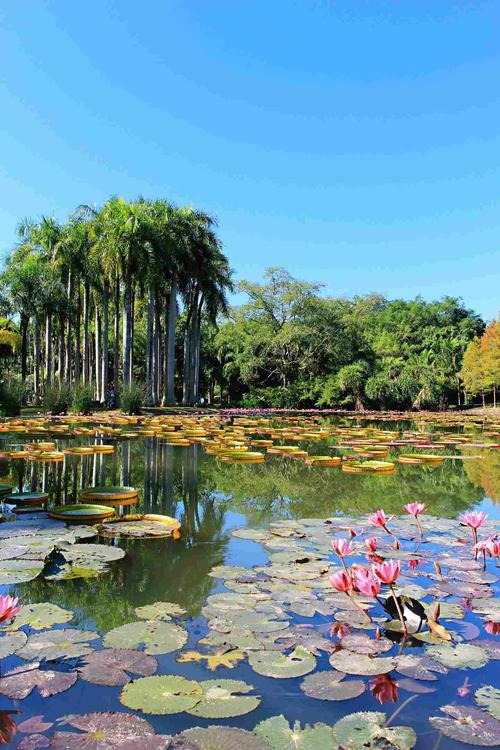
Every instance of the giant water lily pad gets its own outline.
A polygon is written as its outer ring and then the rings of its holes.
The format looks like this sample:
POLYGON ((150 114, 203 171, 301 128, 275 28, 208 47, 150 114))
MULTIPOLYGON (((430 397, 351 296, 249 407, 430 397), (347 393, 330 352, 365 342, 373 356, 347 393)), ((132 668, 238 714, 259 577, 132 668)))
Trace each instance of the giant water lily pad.
POLYGON ((316 665, 316 658, 308 651, 301 647, 297 647, 293 652, 288 655, 283 654, 279 652, 265 650, 250 653, 248 659, 251 667, 259 674, 275 678, 284 679, 302 676, 312 671, 316 665))
POLYGON ((113 686, 122 686, 128 683, 131 678, 129 674, 144 676, 151 676, 156 670, 158 665, 155 658, 140 651, 127 649, 105 649, 101 651, 95 651, 86 656, 82 661, 82 665, 77 669, 81 678, 88 682, 95 684, 113 686))
POLYGON ((495 719, 500 720, 500 690, 490 685, 486 685, 475 691, 475 696, 476 702, 482 707, 486 709, 495 719))
POLYGON ((395 667, 395 659, 391 658, 373 658, 366 655, 355 653, 344 649, 332 654, 329 659, 331 666, 341 672, 357 675, 377 675, 390 672, 395 667))
POLYGON ((40 662, 33 662, 27 665, 23 665, 6 673, 4 677, 0 678, 0 694, 4 695, 12 700, 21 700, 27 697, 36 686, 41 697, 45 698, 68 690, 77 680, 77 672, 67 672, 48 670, 40 670, 40 662))
POLYGON ((138 607, 135 610, 136 615, 142 619, 153 621, 154 620, 163 620, 167 621, 172 619, 172 617, 178 617, 186 614, 186 610, 181 607, 177 604, 169 602, 157 602, 152 604, 138 607))
POLYGON ((500 745, 500 722, 485 712, 469 706, 458 706, 446 705, 440 708, 447 716, 432 716, 429 720, 434 729, 459 742, 484 747, 496 747, 500 745))
POLYGON ((33 659, 40 659, 51 660, 80 657, 88 654, 93 650, 88 641, 93 641, 99 638, 98 634, 92 631, 84 631, 77 629, 58 629, 30 635, 25 646, 17 652, 18 656, 26 660, 33 659))
POLYGON ((19 632, 8 632, 0 637, 0 659, 15 653, 25 645, 27 641, 27 635, 23 631, 19 632))
POLYGON ((211 726, 207 728, 196 727, 186 730, 174 737, 174 747, 182 750, 269 750, 270 746, 266 739, 259 737, 252 733, 245 730, 233 727, 211 726))
POLYGON ((0 585, 5 585, 26 582, 32 580, 38 576, 43 569, 44 565, 43 561, 18 559, 13 559, 3 560, 0 567, 0 585))
POLYGON ((137 648, 144 644, 144 652, 151 655, 169 653, 183 647, 188 640, 188 632, 174 623, 159 621, 141 621, 126 624, 113 629, 104 636, 103 643, 106 648, 115 648, 130 649, 137 648))
POLYGON ((284 715, 272 717, 261 722, 254 728, 254 734, 265 739, 273 750, 337 750, 339 746, 333 735, 332 728, 322 723, 307 725, 303 728, 297 720, 292 729, 284 715))
POLYGON ((200 701, 192 708, 188 709, 188 713, 204 718, 217 719, 228 718, 246 714, 254 710, 260 703, 260 697, 245 695, 253 690, 253 686, 239 680, 207 680, 199 683, 203 691, 200 701))
POLYGON ((110 546, 106 544, 69 544, 65 543, 58 546, 59 551, 67 561, 79 565, 87 565, 98 567, 121 559, 126 555, 125 550, 119 547, 110 546))
POLYGON ((120 701, 129 708, 142 711, 146 713, 160 715, 178 713, 194 707, 201 699, 203 693, 200 683, 177 675, 163 675, 142 678, 130 683, 124 687, 120 695, 120 701))
POLYGON ((56 624, 62 624, 71 620, 74 616, 73 612, 62 608, 55 604, 47 602, 41 603, 25 604, 20 613, 16 615, 13 622, 9 626, 9 630, 18 630, 22 627, 27 626, 34 630, 40 630, 51 627, 56 624))
POLYGON ((446 645, 430 645, 426 651, 427 655, 447 667, 452 668, 467 669, 465 668, 476 669, 482 667, 489 661, 489 655, 487 651, 480 646, 469 644, 446 645))
POLYGON ((307 675, 300 685, 301 690, 308 696, 316 699, 337 701, 354 699, 360 695, 365 691, 365 684, 360 680, 354 680, 344 681, 345 674, 332 670, 326 670, 307 675))
POLYGON ((145 719, 129 713, 119 712, 107 712, 103 713, 92 713, 80 715, 73 715, 67 718, 65 723, 82 732, 56 732, 51 739, 51 749, 56 750, 102 750, 106 749, 139 747, 143 748, 154 747, 159 749, 168 747, 170 741, 169 737, 162 738, 154 735, 154 729, 145 719), (149 741, 154 737, 156 743, 149 746, 149 741))
POLYGON ((357 712, 349 715, 339 720, 333 727, 333 733, 343 750, 365 750, 378 748, 386 750, 411 750, 416 743, 417 738, 413 728, 404 726, 390 727, 384 727, 386 719, 385 714, 380 712, 357 712))

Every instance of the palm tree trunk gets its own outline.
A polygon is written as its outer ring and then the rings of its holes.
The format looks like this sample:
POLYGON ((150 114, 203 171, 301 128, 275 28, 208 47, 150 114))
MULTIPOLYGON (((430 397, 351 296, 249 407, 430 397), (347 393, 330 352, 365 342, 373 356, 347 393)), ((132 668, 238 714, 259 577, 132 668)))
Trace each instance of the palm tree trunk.
POLYGON ((97 302, 97 298, 95 301, 95 375, 95 392, 97 402, 102 402, 101 393, 101 386, 102 380, 101 365, 102 361, 101 357, 100 324, 100 316, 97 302))
POLYGON ((153 343, 153 397, 154 405, 158 405, 160 400, 160 361, 161 347, 160 343, 161 339, 161 322, 159 304, 158 293, 155 293, 154 304, 154 320, 153 343))
POLYGON ((190 392, 189 384, 190 384, 189 378, 190 374, 190 344, 191 322, 189 318, 186 321, 184 336, 184 352, 183 375, 183 399, 182 401, 183 405, 188 405, 190 392))
POLYGON ((75 354, 74 377, 74 382, 79 385, 81 374, 81 291, 80 284, 78 281, 78 288, 76 312, 75 327, 75 354))
POLYGON ((175 348, 176 325, 177 319, 177 281, 175 275, 172 280, 169 303, 168 318, 167 347, 166 345, 167 355, 166 354, 167 363, 165 377, 165 389, 164 400, 166 404, 171 405, 175 404, 174 382, 176 365, 175 348))
POLYGON ((146 405, 152 405, 153 401, 154 357, 154 342, 153 338, 154 318, 154 295, 152 287, 150 285, 148 293, 147 322, 147 335, 146 358, 146 405))
POLYGON ((40 399, 40 369, 41 351, 40 332, 40 328, 38 320, 35 320, 34 341, 34 353, 33 357, 34 371, 34 395, 35 403, 38 404, 40 399))
POLYGON ((102 348, 102 352, 101 375, 102 379, 101 384, 101 401, 105 404, 108 397, 109 366, 108 361, 109 335, 109 283, 107 279, 104 280, 103 295, 103 315, 102 348))
POLYGON ((65 341, 64 320, 64 315, 60 313, 59 320, 58 362, 58 379, 60 384, 62 385, 64 381, 65 373, 64 366, 65 368, 65 341))
POLYGON ((72 320, 71 308, 73 291, 73 278, 71 270, 68 271, 67 292, 68 309, 67 318, 65 365, 65 379, 67 384, 69 385, 71 381, 71 355, 73 342, 72 341, 72 328, 71 324, 72 320))
POLYGON ((46 314, 45 352, 45 357, 46 361, 45 372, 45 380, 46 386, 50 386, 52 381, 52 315, 50 312, 46 314))
POLYGON ((117 275, 115 284, 114 301, 114 338, 113 361, 113 375, 115 390, 118 384, 119 372, 119 345, 120 323, 120 281, 117 275))
POLYGON ((89 282, 86 280, 84 284, 83 311, 83 325, 84 329, 83 350, 83 381, 85 385, 88 385, 90 380, 90 364, 89 357, 90 353, 89 346, 89 317, 90 291, 89 282))
POLYGON ((196 316, 196 324, 194 346, 194 360, 193 383, 193 402, 197 403, 199 400, 200 364, 201 344, 201 318, 203 303, 203 296, 202 296, 199 303, 196 316))
POLYGON ((21 376, 23 384, 26 380, 27 376, 27 367, 28 345, 28 335, 29 317, 26 313, 22 313, 20 322, 21 334, 21 376))
POLYGON ((130 373, 131 367, 131 321, 133 305, 132 300, 132 284, 130 274, 126 273, 125 284, 123 310, 123 382, 124 386, 129 386, 131 381, 130 373))

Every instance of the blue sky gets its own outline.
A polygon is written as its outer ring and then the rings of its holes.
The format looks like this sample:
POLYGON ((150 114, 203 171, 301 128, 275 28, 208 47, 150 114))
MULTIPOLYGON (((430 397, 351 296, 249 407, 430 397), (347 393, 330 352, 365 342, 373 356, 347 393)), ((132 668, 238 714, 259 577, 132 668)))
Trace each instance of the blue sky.
POLYGON ((500 48, 498 40, 499 2, 432 0, 150 0, 140 3, 123 0, 53 0, 0 0, 1 75, 0 80, 0 251, 4 256, 13 242, 19 217, 54 213, 63 219, 79 202, 101 203, 109 194, 163 196, 214 212, 220 221, 220 231, 237 278, 259 279, 267 265, 283 265, 298 277, 324 282, 327 293, 350 296, 378 290, 392 298, 459 296, 489 320, 500 311, 500 131, 500 48))

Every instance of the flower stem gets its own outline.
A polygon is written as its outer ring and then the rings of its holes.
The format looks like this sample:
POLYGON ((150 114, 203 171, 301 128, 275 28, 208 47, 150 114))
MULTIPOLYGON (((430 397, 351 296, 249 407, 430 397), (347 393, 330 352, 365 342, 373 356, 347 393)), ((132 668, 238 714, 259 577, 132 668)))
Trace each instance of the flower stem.
POLYGON ((402 612, 395 592, 392 584, 390 584, 390 588, 395 604, 398 614, 400 620, 402 625, 403 631, 405 638, 409 637, 406 624, 404 620, 402 612))
POLYGON ((372 622, 372 619, 369 613, 361 606, 359 602, 358 602, 347 592, 345 592, 349 600, 367 617, 370 622, 372 622))

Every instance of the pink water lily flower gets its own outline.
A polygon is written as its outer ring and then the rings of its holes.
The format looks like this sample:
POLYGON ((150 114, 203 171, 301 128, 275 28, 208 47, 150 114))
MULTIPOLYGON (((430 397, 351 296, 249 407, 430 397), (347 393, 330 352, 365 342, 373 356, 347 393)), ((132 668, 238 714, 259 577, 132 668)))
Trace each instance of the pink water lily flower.
POLYGON ((417 516, 425 512, 426 508, 426 504, 418 502, 413 502, 405 505, 404 508, 410 515, 417 516))
POLYGON ((18 597, 15 598, 8 595, 6 596, 0 596, 0 623, 4 622, 12 618, 22 610, 22 605, 17 606, 18 602, 18 597))
POLYGON ((338 537, 332 540, 332 550, 341 558, 348 556, 353 553, 353 547, 350 541, 349 541, 344 538, 338 537))
POLYGON ((460 516, 459 520, 462 525, 468 526, 474 530, 476 530, 484 524, 488 517, 485 512, 473 511, 466 511, 460 516))
POLYGON ((378 543, 378 539, 375 537, 370 537, 365 540, 365 542, 366 546, 369 552, 375 552, 377 549, 378 543))
POLYGON ((362 593, 368 596, 373 597, 377 596, 380 592, 381 584, 371 571, 357 567, 354 572, 354 579, 357 589, 362 593))
POLYGON ((383 509, 379 509, 374 513, 369 516, 369 520, 372 525, 382 527, 380 528, 385 528, 387 523, 389 519, 387 518, 385 513, 383 509))
POLYGON ((372 566, 372 573, 383 583, 391 585, 396 581, 399 575, 401 567, 400 561, 392 560, 388 560, 372 566))
POLYGON ((344 570, 341 570, 330 577, 331 584, 337 591, 347 593, 351 590, 352 587, 350 578, 344 570))

